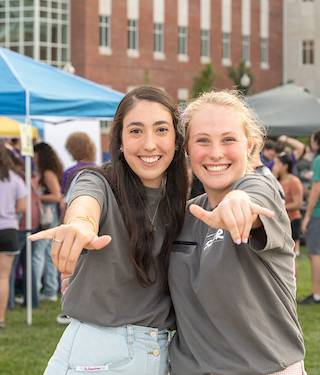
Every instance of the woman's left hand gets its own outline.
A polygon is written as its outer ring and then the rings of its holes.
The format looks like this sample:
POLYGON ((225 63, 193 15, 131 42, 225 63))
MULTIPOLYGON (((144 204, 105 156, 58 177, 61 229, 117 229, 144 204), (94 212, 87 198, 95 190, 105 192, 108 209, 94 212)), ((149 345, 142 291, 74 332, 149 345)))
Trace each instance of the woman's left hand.
POLYGON ((228 230, 233 240, 236 244, 247 243, 251 229, 261 226, 261 222, 259 218, 259 214, 271 218, 274 214, 274 212, 266 208, 259 206, 258 204, 252 203, 248 194, 240 190, 234 190, 226 195, 214 210, 210 211, 205 210, 199 206, 193 204, 190 207, 190 212, 196 217, 201 220, 210 227, 228 230))

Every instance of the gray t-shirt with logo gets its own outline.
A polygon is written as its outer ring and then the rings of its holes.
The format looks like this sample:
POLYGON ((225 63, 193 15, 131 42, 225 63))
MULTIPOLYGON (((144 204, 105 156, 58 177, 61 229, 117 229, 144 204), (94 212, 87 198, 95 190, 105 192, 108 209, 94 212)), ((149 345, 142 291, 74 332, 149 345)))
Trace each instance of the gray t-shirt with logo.
MULTIPOLYGON (((263 228, 253 230, 248 244, 235 245, 228 231, 210 228, 187 212, 183 230, 176 242, 170 259, 169 276, 169 284, 177 319, 177 333, 171 345, 170 352, 172 366, 172 375, 198 375, 206 373, 217 375, 254 375, 269 374, 283 369, 304 358, 304 347, 302 334, 296 313, 293 242, 291 238, 290 223, 286 213, 283 200, 280 196, 276 182, 266 176, 250 175, 238 181, 233 188, 246 191, 254 202, 275 211, 274 218, 261 217, 263 228)), ((210 210, 206 193, 190 201, 210 210)))
MULTIPOLYGON (((99 202, 102 212, 99 227, 99 235, 108 234, 112 236, 112 242, 105 248, 95 251, 84 251, 80 257, 72 281, 63 298, 63 311, 70 316, 79 320, 103 326, 120 326, 126 324, 131 324, 166 329, 174 327, 175 323, 174 315, 170 296, 161 290, 159 277, 151 286, 144 288, 139 284, 129 256, 129 236, 114 195, 106 179, 98 173, 91 171, 81 173, 72 189, 70 203, 77 197, 85 195, 91 196, 99 202)), ((157 214, 155 221, 155 229, 153 253, 156 262, 161 249, 164 237, 163 227, 157 214)), ((146 188, 147 198, 147 205, 151 213, 155 213, 161 194, 161 190, 146 188)))

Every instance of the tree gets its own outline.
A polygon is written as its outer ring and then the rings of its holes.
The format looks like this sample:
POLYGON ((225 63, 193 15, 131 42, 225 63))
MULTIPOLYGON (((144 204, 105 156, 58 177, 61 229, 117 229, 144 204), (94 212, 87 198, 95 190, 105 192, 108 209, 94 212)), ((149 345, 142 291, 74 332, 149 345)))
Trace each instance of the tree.
POLYGON ((151 83, 151 81, 150 72, 148 68, 145 68, 144 70, 144 74, 143 79, 144 85, 150 85, 151 83))
POLYGON ((235 85, 237 90, 241 91, 244 95, 248 95, 250 91, 250 88, 252 85, 254 78, 250 70, 251 69, 246 66, 246 62, 242 59, 237 67, 229 67, 228 70, 228 74, 229 78, 233 81, 235 85), (246 80, 247 78, 247 82, 242 82, 246 80))
POLYGON ((193 99, 197 97, 204 92, 211 91, 213 88, 214 81, 216 77, 213 68, 211 64, 207 64, 202 70, 199 75, 193 78, 192 95, 193 99))

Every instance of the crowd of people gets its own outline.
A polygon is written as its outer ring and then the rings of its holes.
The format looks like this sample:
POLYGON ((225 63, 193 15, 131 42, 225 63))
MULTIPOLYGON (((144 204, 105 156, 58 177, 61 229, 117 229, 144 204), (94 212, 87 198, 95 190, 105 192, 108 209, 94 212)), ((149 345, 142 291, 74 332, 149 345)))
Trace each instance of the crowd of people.
MULTIPOLYGON (((298 140, 284 135, 280 136, 276 141, 270 140, 266 141, 261 153, 261 160, 264 165, 271 170, 273 174, 279 181, 283 189, 287 213, 290 219, 292 236, 295 243, 294 250, 298 257, 300 254, 300 243, 302 238, 305 243, 309 256, 311 268, 311 289, 312 293, 299 302, 301 304, 320 303, 320 236, 319 236, 320 224, 320 130, 312 134, 307 145, 298 140)), ((298 271, 296 266, 296 276, 298 276, 298 271)))
MULTIPOLYGON (((49 144, 42 142, 35 145, 32 191, 32 274, 33 306, 37 307, 41 300, 57 301, 62 279, 63 289, 61 322, 70 322, 48 364, 45 374, 65 374, 69 371, 156 375, 166 375, 170 369, 172 375, 236 374, 241 375, 272 374, 287 375, 291 374, 304 375, 304 344, 296 310, 296 276, 295 257, 300 254, 300 239, 305 240, 310 256, 312 276, 312 294, 301 300, 301 304, 320 303, 320 130, 311 136, 309 145, 284 135, 275 140, 265 140, 265 132, 239 94, 233 91, 207 92, 191 103, 179 114, 176 105, 164 91, 150 86, 142 86, 131 91, 122 99, 115 114, 110 137, 110 162, 102 166, 95 165, 95 145, 85 133, 74 133, 67 139, 66 148, 77 164, 64 171, 59 157, 49 144)), ((25 205, 26 189, 23 182, 23 166, 16 143, 0 142, 0 191, 7 194, 6 205, 0 208, 0 272, 0 327, 4 327, 6 305, 13 309, 15 277, 25 266, 25 205)))
MULTIPOLYGON (((0 271, 0 279, 2 283, 0 290, 0 312, 0 326, 5 327, 5 308, 14 309, 16 302, 26 305, 26 217, 25 213, 27 191, 24 180, 24 161, 19 148, 19 139, 0 141, 0 193, 1 197, 0 212, 0 271)), ((90 137, 85 132, 75 132, 69 136, 65 145, 76 164, 64 171, 62 162, 56 152, 48 143, 42 142, 36 143, 34 147, 34 156, 32 164, 32 180, 31 184, 32 218, 31 232, 34 233, 60 224, 65 210, 65 196, 75 174, 84 167, 93 166, 95 162, 96 148, 90 137)), ((32 243, 32 307, 37 308, 42 300, 57 302, 60 291, 60 277, 51 257, 51 241, 44 240, 32 243)), ((70 321, 64 315, 60 315, 57 320, 63 324, 70 321)))

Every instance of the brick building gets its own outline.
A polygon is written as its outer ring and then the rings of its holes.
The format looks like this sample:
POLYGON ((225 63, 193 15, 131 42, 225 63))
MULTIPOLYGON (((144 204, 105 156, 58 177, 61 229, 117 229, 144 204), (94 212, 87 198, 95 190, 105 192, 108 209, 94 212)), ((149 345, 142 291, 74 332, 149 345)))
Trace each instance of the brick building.
POLYGON ((297 84, 307 89, 313 94, 320 98, 320 50, 319 46, 320 34, 320 26, 319 22, 320 16, 320 1, 306 0, 285 0, 284 15, 284 44, 283 48, 284 62, 283 82, 293 81, 297 84))
POLYGON ((146 83, 165 88, 175 99, 184 100, 189 98, 194 77, 198 75, 206 64, 211 63, 217 76, 215 83, 216 88, 232 87, 233 83, 227 76, 227 66, 237 66, 243 57, 246 61, 254 77, 252 91, 257 92, 279 85, 282 81, 282 0, 80 0, 71 0, 71 60, 77 74, 124 92, 135 86, 146 83))

